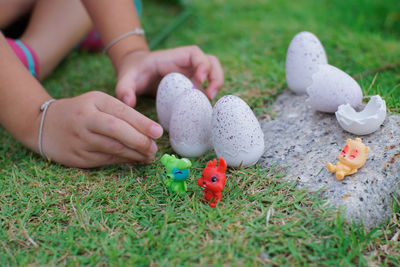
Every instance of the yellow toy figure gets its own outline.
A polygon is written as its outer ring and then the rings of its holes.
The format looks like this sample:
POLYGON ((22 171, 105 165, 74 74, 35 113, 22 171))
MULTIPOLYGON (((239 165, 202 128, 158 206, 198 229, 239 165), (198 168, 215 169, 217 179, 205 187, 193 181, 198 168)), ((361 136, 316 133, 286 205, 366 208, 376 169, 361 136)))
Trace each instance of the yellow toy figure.
POLYGON ((339 162, 334 165, 328 162, 326 166, 331 173, 336 172, 336 178, 341 181, 345 176, 350 175, 356 173, 358 169, 362 167, 365 164, 369 150, 369 147, 362 143, 362 140, 359 138, 354 139, 356 140, 348 139, 346 141, 346 145, 340 153, 338 157, 339 162))

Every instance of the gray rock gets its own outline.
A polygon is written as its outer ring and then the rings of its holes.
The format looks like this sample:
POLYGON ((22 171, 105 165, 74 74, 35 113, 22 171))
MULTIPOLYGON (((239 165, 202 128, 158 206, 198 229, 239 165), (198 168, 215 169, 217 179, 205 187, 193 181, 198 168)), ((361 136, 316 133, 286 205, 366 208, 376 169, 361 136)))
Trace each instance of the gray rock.
POLYGON ((388 115, 384 123, 377 132, 365 136, 356 136, 343 130, 338 123, 334 114, 328 114, 314 111, 306 103, 306 96, 300 96, 287 92, 279 97, 271 109, 277 113, 277 118, 273 120, 265 120, 261 122, 265 137, 265 147, 266 151, 260 160, 261 165, 267 167, 278 165, 285 168, 287 173, 286 178, 297 181, 299 187, 304 187, 312 191, 317 191, 321 189, 321 193, 335 208, 344 208, 348 221, 363 222, 365 226, 370 228, 376 226, 391 215, 393 195, 400 187, 400 115, 388 115), (347 138, 353 138, 360 137, 370 149, 366 163, 357 173, 346 177, 341 181, 336 180, 335 174, 329 172, 324 165, 329 162, 335 165, 339 153, 344 146, 347 138))

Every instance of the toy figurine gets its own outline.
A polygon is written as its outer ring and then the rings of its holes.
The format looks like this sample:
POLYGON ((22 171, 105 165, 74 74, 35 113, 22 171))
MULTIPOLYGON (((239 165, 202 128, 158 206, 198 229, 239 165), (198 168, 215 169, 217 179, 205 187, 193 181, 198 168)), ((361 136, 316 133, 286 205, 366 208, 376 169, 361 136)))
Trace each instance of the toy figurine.
POLYGON ((226 162, 223 158, 219 158, 219 164, 217 167, 217 159, 212 160, 214 161, 209 161, 207 165, 204 169, 201 178, 199 178, 197 182, 199 186, 205 188, 203 189, 204 195, 204 200, 209 202, 209 206, 214 208, 217 204, 222 198, 222 191, 226 183, 226 177, 225 172, 227 168, 226 162))
POLYGON ((166 173, 168 177, 164 182, 164 183, 170 191, 180 194, 187 192, 187 185, 185 180, 189 175, 189 169, 191 166, 191 161, 185 158, 179 159, 174 156, 175 155, 164 154, 161 159, 161 163, 163 164, 166 169, 166 173))
POLYGON ((327 169, 331 172, 336 172, 336 178, 341 181, 345 176, 350 175, 356 173, 358 169, 362 167, 366 163, 367 156, 369 149, 370 148, 361 142, 363 141, 359 138, 354 139, 356 140, 348 139, 346 141, 346 145, 340 153, 338 157, 339 162, 336 163, 336 165, 329 163, 326 165, 327 169))

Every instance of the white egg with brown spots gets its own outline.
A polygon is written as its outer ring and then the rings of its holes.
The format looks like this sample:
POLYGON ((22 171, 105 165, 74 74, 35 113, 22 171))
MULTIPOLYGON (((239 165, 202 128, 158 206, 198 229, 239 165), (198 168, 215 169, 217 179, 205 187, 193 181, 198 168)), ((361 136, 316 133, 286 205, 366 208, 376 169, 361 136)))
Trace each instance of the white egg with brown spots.
POLYGON ((212 107, 207 97, 200 91, 196 89, 186 89, 175 102, 172 109, 169 127, 169 136, 171 145, 174 151, 183 157, 199 157, 212 148, 211 139, 211 129, 212 107))
POLYGON ((213 109, 212 116, 212 141, 214 149, 218 157, 223 157, 229 167, 247 167, 256 163, 264 152, 264 135, 257 119, 250 107, 239 97, 232 95, 227 95, 218 100, 213 109))
POLYGON ((182 74, 178 73, 170 73, 163 78, 160 83, 158 87, 156 99, 156 108, 157 112, 158 120, 162 126, 166 131, 169 131, 169 125, 172 111, 175 100, 179 99, 179 95, 183 93, 187 89, 193 89, 193 84, 187 77, 182 74))
POLYGON ((286 64, 285 68, 286 72, 286 78, 288 86, 291 90, 297 94, 305 94, 307 87, 311 85, 312 81, 312 76, 318 69, 318 65, 328 63, 325 51, 319 39, 313 34, 309 32, 299 32, 292 40, 288 48, 286 59, 286 64))
POLYGON ((343 71, 335 67, 328 64, 323 65, 318 65, 318 71, 312 75, 312 83, 307 89, 307 94, 309 95, 308 102, 313 109, 322 112, 333 113, 337 111, 339 106, 344 104, 348 104, 353 108, 357 108, 361 105, 363 96, 361 88, 353 78, 343 71))

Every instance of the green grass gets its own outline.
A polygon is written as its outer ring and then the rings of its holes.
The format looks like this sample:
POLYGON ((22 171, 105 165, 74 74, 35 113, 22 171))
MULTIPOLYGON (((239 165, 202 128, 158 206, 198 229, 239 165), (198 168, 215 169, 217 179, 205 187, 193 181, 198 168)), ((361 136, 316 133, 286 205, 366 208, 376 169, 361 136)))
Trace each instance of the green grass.
MULTIPOLYGON (((157 161, 149 165, 125 166, 112 166, 90 170, 73 169, 47 162, 24 148, 4 131, 0 129, 0 265, 130 265, 134 266, 219 265, 319 265, 330 266, 373 265, 400 266, 400 246, 398 242, 400 211, 400 200, 394 197, 392 217, 380 226, 369 230, 357 225, 344 222, 343 216, 330 208, 319 195, 295 189, 295 184, 286 181, 279 167, 263 171, 257 166, 246 169, 228 170, 228 180, 221 205, 213 209, 200 202, 202 194, 195 182, 206 162, 215 156, 211 153, 194 160, 188 196, 182 197, 170 196, 161 182, 162 165, 157 161)), ((387 1, 301 0, 296 1, 236 0, 224 1, 220 0, 206 1, 197 0, 189 2, 194 14, 161 45, 165 48, 196 43, 207 52, 218 55, 225 69, 226 85, 217 98, 225 94, 236 94, 244 98, 259 115, 263 116, 278 94, 286 89, 284 65, 287 46, 294 35, 303 30, 314 32, 325 46, 330 63, 354 75, 398 61, 400 57, 400 3, 396 0, 387 1)), ((91 90, 101 90, 112 94, 115 81, 112 68, 105 56, 74 52, 44 84, 55 98, 72 96, 91 90)), ((381 71, 372 85, 375 73, 357 79, 366 95, 381 94, 392 112, 400 112, 400 66, 381 71)), ((151 40, 180 11, 178 7, 165 1, 144 1, 143 23, 151 40)), ((141 98, 138 110, 155 120, 154 100, 141 98)), ((156 157, 172 152, 166 135, 158 143, 160 150, 156 157)))

